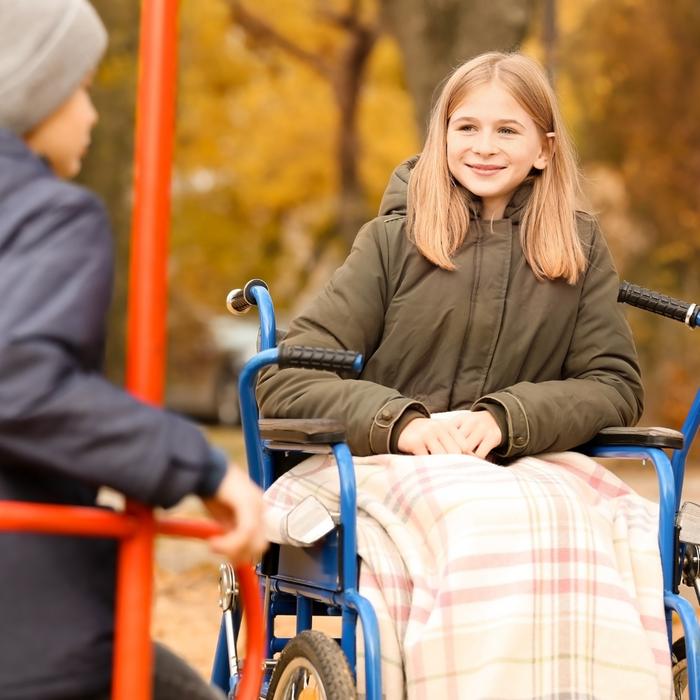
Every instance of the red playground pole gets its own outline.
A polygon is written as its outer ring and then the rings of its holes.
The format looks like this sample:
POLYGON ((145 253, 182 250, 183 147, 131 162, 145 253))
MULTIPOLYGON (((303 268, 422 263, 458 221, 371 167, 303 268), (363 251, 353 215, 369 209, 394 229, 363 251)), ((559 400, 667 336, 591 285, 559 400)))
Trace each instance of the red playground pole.
MULTIPOLYGON (((142 0, 140 36, 135 152, 135 176, 129 287, 126 386, 135 396, 154 404, 161 404, 163 395, 166 336, 168 239, 170 223, 170 192, 175 116, 175 89, 177 76, 178 0, 142 0)), ((152 511, 144 505, 128 501, 126 511, 139 522, 138 534, 120 543, 115 624, 115 642, 113 692, 114 700, 150 700, 152 693, 152 646, 150 640, 150 606, 152 595, 152 570, 154 523, 152 511), (127 629, 134 635, 126 639, 127 629)))
POLYGON ((141 399, 157 404, 162 402, 164 381, 167 299, 167 267, 170 220, 170 193, 175 117, 175 90, 177 75, 177 0, 143 0, 139 58, 139 77, 135 148, 135 178, 129 286, 127 363, 126 380, 127 388, 141 399))

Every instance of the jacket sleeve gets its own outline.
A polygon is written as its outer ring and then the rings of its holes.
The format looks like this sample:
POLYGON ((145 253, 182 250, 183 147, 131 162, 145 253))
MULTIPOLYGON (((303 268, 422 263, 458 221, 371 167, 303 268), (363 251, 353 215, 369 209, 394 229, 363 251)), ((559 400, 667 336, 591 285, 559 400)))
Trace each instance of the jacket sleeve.
POLYGON ((586 443, 605 427, 629 426, 637 424, 643 409, 643 390, 635 347, 622 305, 616 302, 619 280, 608 247, 596 224, 591 221, 592 232, 588 268, 583 282, 574 332, 562 371, 562 380, 537 383, 523 382, 480 398, 473 406, 473 410, 490 410, 499 423, 507 426, 507 434, 497 454, 509 458, 549 451, 565 450, 586 443))
POLYGON ((146 503, 170 506, 191 491, 209 496, 217 487, 227 465, 224 455, 210 448, 200 431, 191 422, 142 403, 105 380, 98 371, 101 361, 105 318, 111 294, 112 256, 108 222, 102 206, 91 194, 64 183, 64 190, 57 185, 18 227, 16 235, 0 251, 0 462, 7 468, 28 468, 80 480, 96 486, 105 485, 146 503))
MULTIPOLYGON (((409 407, 429 417, 429 412, 421 403, 403 396, 395 390, 363 379, 344 379, 332 372, 270 368, 260 378, 257 393, 263 415, 270 418, 327 418, 341 421, 346 427, 349 446, 355 455, 381 454, 390 452, 391 429, 409 407)), ((293 321, 285 339, 288 344, 349 350, 361 352, 366 363, 379 345, 383 330, 385 309, 388 302, 390 278, 384 222, 376 218, 361 230, 347 260, 304 314, 293 321)))

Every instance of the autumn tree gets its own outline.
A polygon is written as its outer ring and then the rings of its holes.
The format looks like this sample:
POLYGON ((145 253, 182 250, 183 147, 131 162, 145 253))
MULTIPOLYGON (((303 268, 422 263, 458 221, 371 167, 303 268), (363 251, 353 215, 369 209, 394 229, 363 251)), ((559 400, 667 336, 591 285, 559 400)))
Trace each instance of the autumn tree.
MULTIPOLYGON (((324 41, 310 48, 304 37, 293 38, 282 28, 248 8, 242 0, 228 0, 235 22, 244 29, 253 48, 257 45, 270 45, 281 50, 292 60, 302 61, 329 84, 339 115, 336 139, 337 165, 339 176, 339 197, 337 227, 349 251, 358 230, 368 215, 365 199, 358 176, 358 153, 357 116, 359 97, 364 72, 370 55, 377 41, 380 29, 376 9, 372 4, 358 0, 347 0, 341 4, 327 0, 309 9, 319 22, 327 23, 335 36, 333 41, 324 41)), ((317 238, 317 246, 323 246, 327 237, 317 238)))
MULTIPOLYGON (((232 20, 230 5, 223 0, 183 2, 171 268, 173 287, 187 290, 204 304, 216 309, 228 289, 255 275, 273 281, 279 305, 293 305, 301 292, 311 292, 323 284, 347 253, 347 245, 339 235, 338 206, 341 183, 338 134, 343 128, 336 86, 309 61, 294 56, 274 40, 256 35, 232 20)), ((362 197, 363 221, 375 210, 392 169, 419 149, 410 96, 405 89, 400 56, 394 40, 381 35, 366 58, 360 83, 354 87, 354 171, 362 197)), ((281 37, 326 62, 333 73, 340 54, 347 49, 348 33, 310 0, 290 3, 285 0, 259 0, 254 9, 281 37)), ((359 23, 372 21, 372 4, 357 9, 359 23)), ((352 9, 356 6, 339 1, 336 11, 352 9)), ((348 227, 347 241, 358 232, 348 227)))
MULTIPOLYGON (((697 271, 700 265, 700 156, 695 145, 700 141, 700 6, 694 0, 608 0, 593 4, 579 28, 562 47, 563 65, 578 106, 577 133, 582 158, 590 173, 598 163, 607 167, 621 183, 621 194, 631 226, 631 234, 613 229, 605 232, 617 248, 623 248, 623 275, 637 283, 692 300, 700 298, 700 286, 697 271)), ((649 402, 660 418, 678 426, 695 388, 698 369, 696 340, 677 324, 632 310, 629 314, 644 363, 649 402)))
POLYGON ((697 271, 700 260, 700 156, 695 147, 700 139, 700 5, 692 0, 648 0, 642 3, 625 0, 614 0, 596 6, 569 50, 569 66, 575 76, 579 101, 587 106, 581 132, 582 153, 586 159, 609 163, 621 171, 630 198, 632 211, 647 231, 646 246, 639 250, 635 265, 642 265, 649 259, 648 252, 654 250, 653 265, 664 269, 663 281, 676 292, 698 293, 697 271))
POLYGON ((109 46, 105 57, 93 82, 91 93, 99 115, 99 121, 92 135, 92 145, 83 165, 79 181, 99 193, 104 200, 109 212, 115 239, 116 263, 115 285, 109 323, 109 344, 107 350, 107 372, 114 381, 122 381, 125 349, 125 323, 127 292, 127 276, 131 213, 131 195, 134 136, 139 14, 140 3, 136 0, 91 0, 106 25, 109 35, 109 46))
POLYGON ((486 2, 475 0, 381 0, 386 27, 395 34, 402 51, 407 81, 416 105, 416 113, 419 126, 423 131, 427 125, 430 110, 439 85, 453 68, 463 61, 486 51, 495 50, 511 50, 517 48, 524 40, 532 19, 534 0, 490 0, 486 2))

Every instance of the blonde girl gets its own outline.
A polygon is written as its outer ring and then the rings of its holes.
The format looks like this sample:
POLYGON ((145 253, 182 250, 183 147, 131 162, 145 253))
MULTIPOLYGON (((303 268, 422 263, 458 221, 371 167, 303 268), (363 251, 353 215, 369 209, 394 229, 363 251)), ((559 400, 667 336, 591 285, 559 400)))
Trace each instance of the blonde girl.
POLYGON ((643 393, 634 346, 624 313, 615 302, 618 279, 606 244, 593 218, 576 210, 580 176, 552 89, 540 66, 521 54, 488 53, 461 65, 447 81, 433 112, 423 153, 396 168, 376 218, 363 228, 348 259, 307 311, 292 324, 287 340, 297 344, 346 348, 363 352, 367 363, 358 381, 347 381, 333 374, 288 370, 266 374, 258 390, 265 415, 294 417, 327 416, 347 424, 351 449, 360 455, 396 452, 415 454, 458 453, 507 458, 569 448, 586 442, 605 426, 635 425, 641 414, 643 393), (438 424, 431 413, 471 410, 438 424))
MULTIPOLYGON (((291 324, 286 341, 292 344, 350 349, 363 353, 366 365, 358 378, 292 369, 268 371, 257 391, 265 416, 291 418, 326 417, 344 422, 358 475, 360 591, 371 600, 380 619, 384 690, 387 700, 446 698, 520 700, 567 698, 656 700, 670 695, 670 659, 666 637, 655 506, 630 491, 618 478, 584 456, 562 452, 590 440, 602 427, 634 425, 642 412, 642 387, 631 333, 616 297, 619 276, 594 218, 576 209, 579 181, 575 160, 553 93, 540 66, 520 54, 489 53, 464 64, 447 80, 433 113, 424 151, 395 169, 376 217, 359 232, 350 256, 310 307, 291 324)), ((330 459, 317 458, 294 468, 265 494, 272 513, 283 513, 311 492, 337 511, 337 472, 330 459)))

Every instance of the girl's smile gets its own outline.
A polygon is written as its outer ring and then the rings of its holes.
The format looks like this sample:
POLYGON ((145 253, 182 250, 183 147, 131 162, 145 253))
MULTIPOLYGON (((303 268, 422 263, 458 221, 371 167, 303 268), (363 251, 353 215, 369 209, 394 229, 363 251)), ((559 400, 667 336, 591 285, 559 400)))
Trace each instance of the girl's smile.
POLYGON ((481 164, 467 164, 470 169, 478 175, 488 177, 495 174, 504 169, 504 166, 500 166, 481 164))
POLYGON ((534 168, 543 169, 547 166, 553 150, 553 134, 543 134, 530 116, 511 94, 496 84, 492 83, 469 94, 450 117, 447 135, 447 157, 449 170, 456 180, 472 193, 482 199, 481 217, 487 219, 501 219, 511 196, 534 168))

